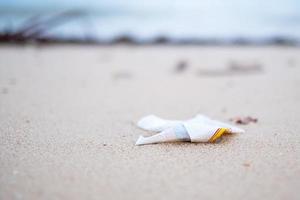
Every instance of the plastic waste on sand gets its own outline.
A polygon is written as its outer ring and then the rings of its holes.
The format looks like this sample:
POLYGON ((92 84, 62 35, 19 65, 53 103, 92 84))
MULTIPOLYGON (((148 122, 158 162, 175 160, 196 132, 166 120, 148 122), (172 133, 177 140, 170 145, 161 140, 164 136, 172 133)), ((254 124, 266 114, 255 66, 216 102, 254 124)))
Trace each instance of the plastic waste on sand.
POLYGON ((181 141, 198 142, 214 142, 221 137, 224 133, 242 133, 246 132, 242 129, 226 123, 211 119, 203 115, 200 114, 189 120, 182 121, 176 120, 166 120, 158 117, 154 115, 149 115, 141 119, 137 124, 137 126, 144 130, 156 132, 158 134, 148 137, 140 136, 136 142, 136 145, 141 145, 158 143, 169 142, 181 141))

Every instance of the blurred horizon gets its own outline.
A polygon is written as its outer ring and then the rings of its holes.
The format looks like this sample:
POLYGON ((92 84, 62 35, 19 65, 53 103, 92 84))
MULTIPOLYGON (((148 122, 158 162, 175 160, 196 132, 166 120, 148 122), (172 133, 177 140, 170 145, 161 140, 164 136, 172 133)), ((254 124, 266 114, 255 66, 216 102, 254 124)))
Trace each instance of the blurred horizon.
POLYGON ((2 0, 0 3, 0 32, 7 30, 15 30, 31 18, 35 16, 40 18, 47 17, 66 11, 77 11, 78 16, 74 18, 70 18, 67 22, 56 25, 45 31, 44 35, 51 37, 76 38, 95 38, 103 40, 110 40, 117 37, 126 36, 130 36, 141 41, 146 40, 150 40, 157 37, 163 37, 171 39, 230 39, 241 38, 250 39, 265 39, 276 37, 290 38, 300 41, 300 1, 294 0, 287 0, 247 1, 229 0, 225 2, 216 0, 210 1, 207 0, 203 1, 189 0, 183 1, 159 0, 146 1, 130 0, 125 1, 117 0, 113 1, 105 0, 101 1, 91 0, 76 0, 72 1, 64 0, 41 1, 35 0, 2 0))

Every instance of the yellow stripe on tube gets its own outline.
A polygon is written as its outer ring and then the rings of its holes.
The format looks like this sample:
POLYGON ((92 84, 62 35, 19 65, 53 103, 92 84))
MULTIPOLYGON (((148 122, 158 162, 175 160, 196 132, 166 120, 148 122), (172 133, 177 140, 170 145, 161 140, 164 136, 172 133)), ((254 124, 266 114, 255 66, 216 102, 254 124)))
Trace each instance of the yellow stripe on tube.
POLYGON ((227 130, 226 128, 219 128, 209 140, 209 142, 214 142, 224 134, 227 130))

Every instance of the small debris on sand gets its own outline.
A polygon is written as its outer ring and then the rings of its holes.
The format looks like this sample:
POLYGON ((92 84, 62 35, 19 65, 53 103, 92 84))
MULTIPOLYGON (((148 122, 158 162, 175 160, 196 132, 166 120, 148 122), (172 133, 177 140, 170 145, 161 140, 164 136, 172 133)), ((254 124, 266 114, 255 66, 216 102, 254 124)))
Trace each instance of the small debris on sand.
POLYGON ((2 87, 2 94, 7 94, 8 92, 8 88, 4 87, 3 89, 2 87))
POLYGON ((227 68, 219 69, 220 70, 213 69, 215 70, 209 69, 203 69, 198 71, 198 74, 201 76, 225 76, 242 75, 246 75, 258 73, 262 71, 263 70, 263 66, 261 64, 257 63, 245 63, 234 61, 230 61, 226 67, 227 68))
POLYGON ((230 121, 232 121, 237 124, 246 125, 250 123, 257 123, 258 119, 257 118, 253 118, 253 117, 248 116, 246 117, 235 117, 230 119, 230 121))
POLYGON ((185 71, 186 71, 186 70, 188 67, 189 66, 187 61, 185 60, 181 60, 179 61, 178 61, 175 67, 175 72, 177 73, 181 73, 185 71))
POLYGON ((242 166, 246 167, 250 167, 252 165, 248 162, 246 162, 242 164, 244 165, 242 166))
POLYGON ((262 70, 262 65, 258 63, 240 63, 235 61, 231 61, 228 65, 228 69, 233 72, 245 72, 243 73, 257 72, 262 70))
POLYGON ((117 72, 113 74, 113 78, 114 80, 127 79, 131 79, 132 78, 132 74, 126 71, 121 71, 117 72))

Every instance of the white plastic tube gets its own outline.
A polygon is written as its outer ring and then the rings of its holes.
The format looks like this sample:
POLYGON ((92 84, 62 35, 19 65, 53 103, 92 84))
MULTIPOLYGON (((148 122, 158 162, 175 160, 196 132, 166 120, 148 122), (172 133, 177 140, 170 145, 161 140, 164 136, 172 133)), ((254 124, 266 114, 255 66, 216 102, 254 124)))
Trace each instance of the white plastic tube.
POLYGON ((183 121, 175 120, 166 120, 158 117, 154 115, 150 115, 143 118, 138 122, 138 126, 143 129, 149 131, 159 132, 159 133, 149 137, 145 137, 141 136, 137 139, 136 145, 140 145, 157 143, 168 142, 182 141, 199 142, 213 142, 220 138, 225 133, 243 133, 244 130, 229 124, 224 123, 216 120, 212 120, 204 115, 198 115, 191 119, 183 121))
POLYGON ((141 136, 139 137, 136 143, 136 145, 141 145, 158 143, 169 142, 186 141, 190 141, 190 138, 184 126, 180 124, 178 124, 173 127, 169 128, 159 133, 149 137, 145 137, 141 136))

